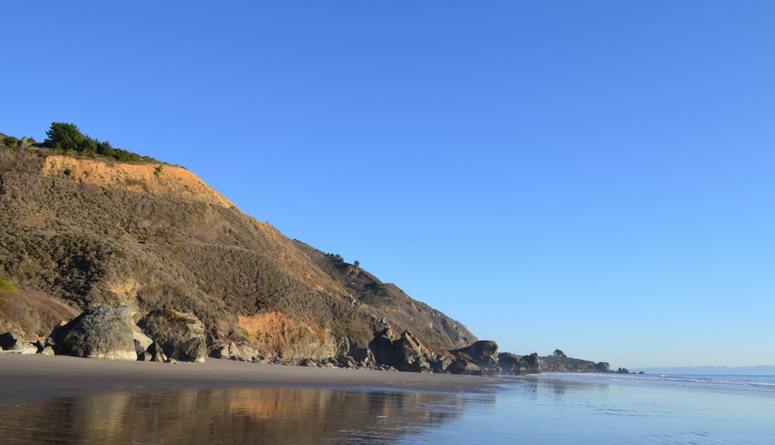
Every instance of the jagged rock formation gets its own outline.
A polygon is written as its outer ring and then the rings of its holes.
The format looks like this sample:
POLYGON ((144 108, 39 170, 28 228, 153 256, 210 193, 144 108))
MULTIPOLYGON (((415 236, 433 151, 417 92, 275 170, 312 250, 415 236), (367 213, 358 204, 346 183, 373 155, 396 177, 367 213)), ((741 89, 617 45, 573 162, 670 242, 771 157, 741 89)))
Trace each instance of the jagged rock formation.
POLYGON ((185 313, 172 310, 157 309, 144 316, 138 323, 142 330, 160 346, 166 357, 176 360, 194 362, 204 362, 207 355, 207 347, 205 341, 205 331, 202 322, 192 314, 185 313))
POLYGON ((498 356, 498 361, 504 373, 517 375, 542 373, 541 362, 537 353, 533 353, 528 355, 522 356, 510 353, 500 353, 498 356))
POLYGON ((456 359, 448 369, 449 372, 459 374, 482 374, 486 375, 499 374, 512 374, 516 375, 536 373, 541 373, 541 365, 537 353, 522 356, 506 352, 498 353, 498 346, 496 342, 491 340, 484 340, 475 342, 467 347, 449 351, 456 359))
POLYGON ((449 363, 441 356, 433 352, 427 347, 414 335, 408 331, 404 331, 399 337, 392 328, 388 326, 376 333, 369 345, 367 357, 365 364, 373 363, 375 365, 394 368, 400 371, 417 372, 443 372, 449 363))
POLYGON ((364 269, 344 261, 336 255, 326 254, 300 241, 295 240, 296 245, 324 272, 348 292, 354 304, 374 319, 385 319, 397 332, 410 331, 436 352, 447 349, 464 347, 475 341, 476 337, 463 325, 424 303, 414 300, 392 283, 384 283, 364 269))

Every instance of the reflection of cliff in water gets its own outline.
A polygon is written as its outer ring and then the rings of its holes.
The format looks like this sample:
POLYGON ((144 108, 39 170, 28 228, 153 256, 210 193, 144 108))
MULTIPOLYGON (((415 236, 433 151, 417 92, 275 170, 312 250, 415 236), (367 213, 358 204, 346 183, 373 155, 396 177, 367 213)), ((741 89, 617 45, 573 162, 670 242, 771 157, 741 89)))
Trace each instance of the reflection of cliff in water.
MULTIPOLYGON (((12 443, 153 443, 176 444, 214 443, 313 443, 346 440, 380 443, 397 439, 456 418, 473 399, 446 394, 349 392, 305 389, 275 388, 256 389, 223 389, 160 391, 152 393, 114 393, 82 397, 72 397, 0 406, 0 436, 12 443)), ((489 402, 494 398, 475 398, 480 402, 489 402)))

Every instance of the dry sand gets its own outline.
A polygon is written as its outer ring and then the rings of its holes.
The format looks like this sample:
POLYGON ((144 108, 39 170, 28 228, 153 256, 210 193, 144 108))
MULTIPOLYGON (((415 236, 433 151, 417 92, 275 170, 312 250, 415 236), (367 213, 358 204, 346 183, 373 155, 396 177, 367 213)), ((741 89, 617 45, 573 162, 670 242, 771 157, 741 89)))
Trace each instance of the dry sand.
POLYGON ((363 369, 311 368, 291 366, 244 363, 225 360, 210 359, 205 363, 184 363, 170 364, 89 359, 61 356, 20 355, 0 353, 0 403, 12 401, 49 397, 70 396, 113 391, 140 391, 158 389, 224 387, 306 387, 348 390, 406 390, 428 392, 487 392, 496 390, 496 385, 507 383, 503 378, 491 377, 375 371, 363 369))

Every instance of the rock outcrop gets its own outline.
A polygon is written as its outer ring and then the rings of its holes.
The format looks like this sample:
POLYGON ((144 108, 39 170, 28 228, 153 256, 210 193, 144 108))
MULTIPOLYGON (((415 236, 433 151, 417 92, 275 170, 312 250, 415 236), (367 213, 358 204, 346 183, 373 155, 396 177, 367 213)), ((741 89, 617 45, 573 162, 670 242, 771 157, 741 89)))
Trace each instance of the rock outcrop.
POLYGON ((144 334, 137 326, 133 326, 133 338, 137 355, 137 360, 142 361, 150 361, 151 354, 146 351, 154 341, 144 334))
POLYGON ((496 342, 491 340, 479 340, 466 347, 450 351, 451 354, 457 358, 455 370, 466 369, 473 369, 470 364, 476 365, 479 370, 478 372, 482 374, 500 374, 502 371, 498 361, 498 346, 496 342))
POLYGON ((518 375, 525 374, 536 374, 542 372, 541 363, 539 357, 537 353, 534 353, 521 357, 513 373, 518 375))
POLYGON ((451 363, 447 368, 446 371, 453 374, 481 375, 482 375, 482 369, 478 365, 467 359, 463 358, 458 358, 451 363))
POLYGON ((36 345, 30 342, 24 340, 15 334, 10 332, 0 334, 0 347, 2 351, 10 352, 20 354, 34 354, 38 352, 38 349, 36 345))
POLYGON ((584 373, 609 372, 601 369, 607 368, 607 364, 602 363, 598 363, 591 361, 568 357, 563 353, 558 354, 558 350, 550 356, 540 357, 542 370, 545 372, 565 372, 584 373))
POLYGON ((145 353, 148 361, 162 363, 169 361, 167 357, 164 353, 161 346, 158 343, 154 342, 146 349, 145 353))
POLYGON ((399 337, 389 326, 376 333, 369 345, 369 350, 376 366, 391 367, 400 371, 413 372, 439 372, 443 359, 433 352, 409 331, 404 331, 399 337))
POLYGON ((137 360, 137 353, 133 337, 133 324, 129 311, 126 307, 100 306, 85 311, 80 315, 68 323, 55 329, 53 340, 61 353, 80 357, 122 360, 137 360))
POLYGON ((465 348, 449 351, 456 358, 447 369, 447 372, 458 374, 491 375, 501 374, 510 375, 532 374, 541 372, 541 363, 537 353, 522 356, 507 352, 498 353, 498 346, 495 341, 487 340, 482 340, 473 343, 465 348))
POLYGON ((143 332, 160 345, 164 353, 168 358, 180 361, 195 362, 204 362, 207 352, 204 327, 201 321, 193 314, 170 310, 159 309, 152 311, 142 318, 138 323, 143 332))
POLYGON ((497 362, 498 350, 498 346, 496 342, 491 340, 479 340, 466 347, 451 351, 454 353, 462 353, 467 355, 475 361, 479 362, 492 363, 497 362))
POLYGON ((242 343, 230 342, 213 349, 210 353, 210 356, 214 358, 225 359, 240 361, 252 362, 260 360, 261 356, 258 349, 248 344, 242 343))

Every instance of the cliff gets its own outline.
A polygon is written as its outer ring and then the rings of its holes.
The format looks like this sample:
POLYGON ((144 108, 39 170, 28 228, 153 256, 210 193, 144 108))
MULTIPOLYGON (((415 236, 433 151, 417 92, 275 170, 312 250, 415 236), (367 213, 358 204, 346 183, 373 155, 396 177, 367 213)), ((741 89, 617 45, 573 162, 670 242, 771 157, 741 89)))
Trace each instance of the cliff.
POLYGON ((0 331, 13 330, 26 337, 47 336, 53 323, 74 318, 80 311, 103 304, 128 306, 135 322, 154 309, 167 309, 193 314, 204 324, 208 349, 217 350, 225 345, 241 345, 267 359, 298 360, 307 358, 321 360, 363 354, 375 333, 384 323, 411 332, 433 351, 463 347, 476 339, 462 324, 410 297, 393 284, 386 284, 365 270, 325 254, 301 242, 290 240, 270 225, 242 213, 229 200, 186 169, 157 162, 124 163, 97 157, 79 157, 38 146, 9 147, 0 140, 0 277, 16 285, 16 291, 0 293, 0 331))

